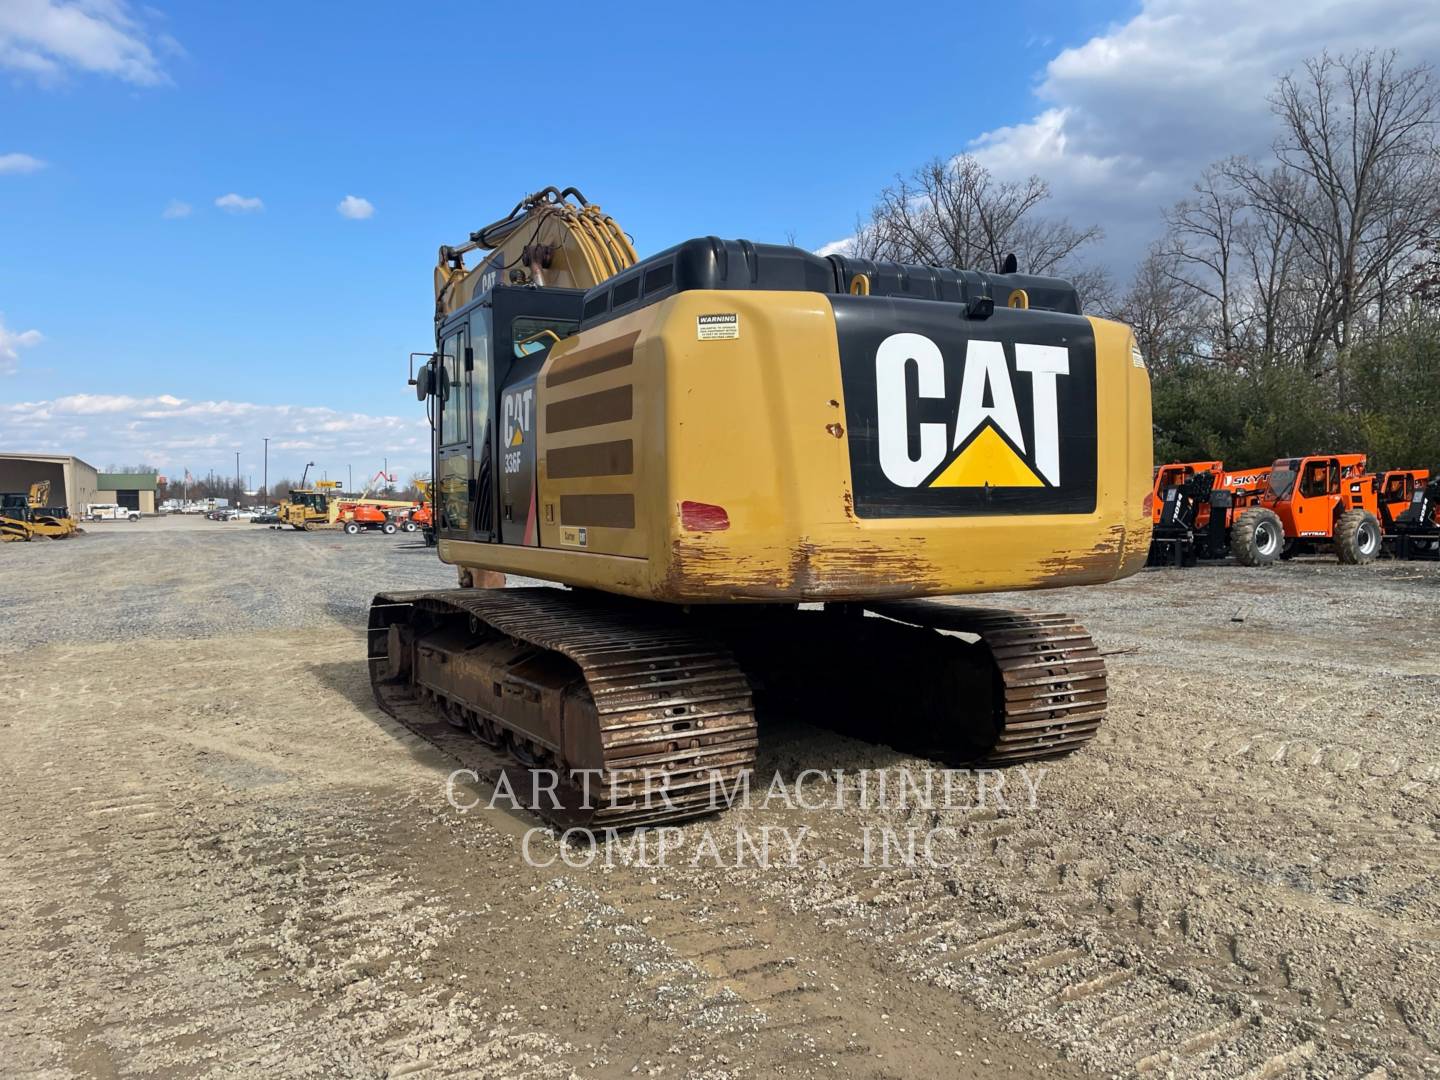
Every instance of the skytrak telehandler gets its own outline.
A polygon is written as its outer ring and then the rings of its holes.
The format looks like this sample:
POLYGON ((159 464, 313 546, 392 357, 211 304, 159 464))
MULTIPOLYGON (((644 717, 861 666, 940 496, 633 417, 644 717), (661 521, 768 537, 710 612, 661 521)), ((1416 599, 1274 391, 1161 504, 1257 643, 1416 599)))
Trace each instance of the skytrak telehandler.
POLYGON ((1257 504, 1240 512, 1232 528, 1231 547, 1238 561, 1247 566, 1267 565, 1283 557, 1325 549, 1332 550, 1341 563, 1356 564, 1372 561, 1380 555, 1384 538, 1375 476, 1367 473, 1365 454, 1341 454, 1279 459, 1273 465, 1257 504))
POLYGON ((1168 463, 1157 470, 1152 493, 1152 519, 1154 524, 1147 566, 1192 566, 1200 559, 1222 559, 1230 554, 1230 532, 1236 513, 1256 500, 1269 470, 1255 469, 1227 472, 1222 461, 1168 463))
POLYGON ((1409 507, 1397 516, 1394 529, 1396 556, 1402 559, 1440 559, 1440 466, 1430 474, 1429 482, 1415 486, 1409 507))
POLYGON ((1424 469, 1403 469, 1386 471, 1375 476, 1374 483, 1377 496, 1377 516, 1381 522, 1382 530, 1387 540, 1394 537, 1398 520, 1413 503, 1416 493, 1424 489, 1431 473, 1424 469))
POLYGON ((1127 326, 1081 314, 1077 290, 1062 280, 1018 273, 1012 256, 1001 273, 890 263, 714 237, 695 238, 640 261, 620 225, 573 189, 548 188, 522 200, 507 217, 438 252, 435 345, 411 378, 430 415, 438 556, 470 583, 493 585, 514 573, 571 586, 380 593, 371 606, 368 657, 378 703, 420 734, 454 749, 457 728, 478 738, 468 745, 548 819, 597 827, 654 825, 720 809, 756 759, 755 691, 938 761, 1003 764, 1068 753, 1092 739, 1106 711, 1105 664, 1089 634, 1070 617, 927 602, 922 597, 1106 583, 1139 570, 1149 549, 1152 440, 1148 371, 1127 326))

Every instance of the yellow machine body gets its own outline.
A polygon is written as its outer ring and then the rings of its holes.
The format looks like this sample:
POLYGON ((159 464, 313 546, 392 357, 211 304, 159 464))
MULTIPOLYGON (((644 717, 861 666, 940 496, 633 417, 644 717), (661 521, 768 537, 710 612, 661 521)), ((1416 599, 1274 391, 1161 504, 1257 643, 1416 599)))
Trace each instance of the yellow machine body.
MULTIPOLYGON (((1128 575, 1144 565, 1152 527, 1144 505, 1153 478, 1149 380, 1128 327, 1100 319, 1071 317, 1094 335, 1094 499, 1088 512, 866 517, 857 511, 835 298, 816 292, 691 290, 555 342, 536 379, 532 434, 536 444, 537 544, 478 543, 440 535, 440 558, 461 567, 518 574, 672 603, 853 601, 1092 584, 1128 575), (716 311, 734 317, 735 336, 705 336, 704 319, 716 311)), ((992 431, 980 431, 969 460, 944 470, 932 483, 976 488, 1049 485, 1028 456, 992 431)), ((1024 338, 1027 311, 998 307, 985 325, 1024 338)), ((887 312, 896 332, 905 332, 905 312, 887 312)), ((441 461, 439 498, 446 498, 446 475, 441 461)))

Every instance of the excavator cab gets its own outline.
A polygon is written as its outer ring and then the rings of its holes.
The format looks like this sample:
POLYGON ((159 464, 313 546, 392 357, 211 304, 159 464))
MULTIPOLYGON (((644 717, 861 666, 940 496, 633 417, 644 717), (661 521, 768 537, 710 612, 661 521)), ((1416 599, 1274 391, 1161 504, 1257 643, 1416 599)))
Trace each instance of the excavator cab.
MULTIPOLYGON (((435 526, 437 539, 535 546, 539 542, 536 514, 535 381, 552 345, 571 333, 581 320, 583 291, 554 288, 542 290, 496 284, 439 327, 437 352, 420 376, 432 389, 433 429, 435 440, 435 526)), ((597 404, 600 414, 616 405, 597 404)), ((551 430, 563 429, 564 417, 551 430)))

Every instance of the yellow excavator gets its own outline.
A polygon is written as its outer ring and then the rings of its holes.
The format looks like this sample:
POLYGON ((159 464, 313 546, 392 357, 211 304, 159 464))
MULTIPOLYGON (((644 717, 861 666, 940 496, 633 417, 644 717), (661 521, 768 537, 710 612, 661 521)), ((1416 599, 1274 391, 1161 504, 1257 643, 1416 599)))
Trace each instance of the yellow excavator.
POLYGON ((507 217, 438 252, 434 350, 412 355, 411 381, 431 420, 437 554, 458 569, 460 589, 378 594, 370 610, 368 657, 377 702, 417 732, 506 778, 536 812, 559 824, 629 827, 691 818, 723 807, 756 759, 756 711, 773 707, 949 764, 1001 765, 1072 752, 1094 736, 1106 710, 1106 666, 1089 634, 1069 616, 962 606, 923 598, 1106 583, 1143 567, 1149 543, 1152 440, 1148 373, 1128 327, 1084 314, 1069 282, 1020 273, 1010 256, 1002 274, 870 260, 709 236, 640 259, 619 224, 574 189, 547 188, 523 199, 507 217), (556 584, 502 589, 506 574, 556 584))

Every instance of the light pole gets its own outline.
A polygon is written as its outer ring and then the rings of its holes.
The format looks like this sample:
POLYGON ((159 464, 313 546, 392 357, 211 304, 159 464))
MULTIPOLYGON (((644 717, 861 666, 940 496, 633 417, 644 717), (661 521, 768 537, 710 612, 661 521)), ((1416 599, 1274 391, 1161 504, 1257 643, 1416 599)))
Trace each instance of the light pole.
POLYGON ((268 444, 269 440, 267 436, 264 439, 264 463, 262 475, 262 486, 265 492, 266 502, 268 506, 270 502, 270 494, 268 490, 268 444))
POLYGON ((238 450, 235 455, 236 457, 236 483, 235 494, 236 492, 235 505, 237 509, 240 507, 242 487, 240 477, 240 453, 238 450))
POLYGON ((347 493, 354 495, 353 482, 353 466, 348 464, 347 465, 347 493))

